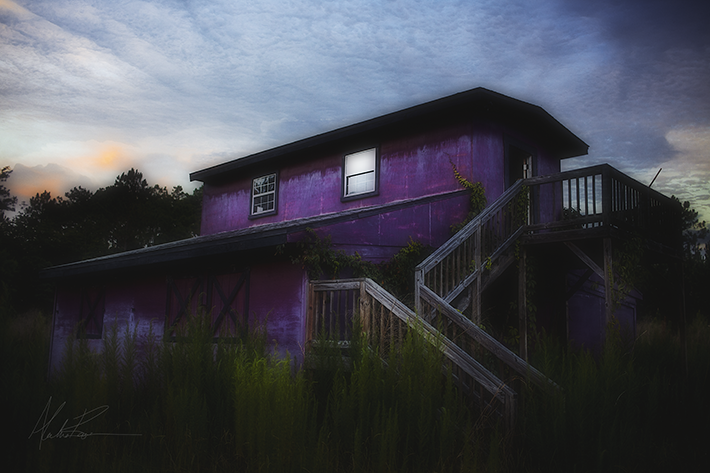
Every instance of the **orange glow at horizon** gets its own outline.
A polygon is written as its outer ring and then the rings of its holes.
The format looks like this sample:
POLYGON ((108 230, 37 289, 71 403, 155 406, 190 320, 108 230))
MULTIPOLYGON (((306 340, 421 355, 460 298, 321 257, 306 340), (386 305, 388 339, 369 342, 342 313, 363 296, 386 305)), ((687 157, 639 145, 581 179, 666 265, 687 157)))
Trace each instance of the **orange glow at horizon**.
POLYGON ((43 176, 38 179, 33 179, 32 183, 26 184, 18 184, 11 186, 10 185, 12 194, 18 196, 18 203, 24 200, 24 197, 31 198, 46 191, 50 192, 52 197, 64 196, 65 192, 70 191, 66 187, 66 180, 57 177, 43 176))
POLYGON ((100 168, 111 169, 115 167, 117 161, 124 157, 123 149, 120 145, 113 144, 109 145, 100 151, 98 157, 93 160, 98 164, 100 168))
POLYGON ((90 174, 98 174, 105 177, 111 175, 112 178, 124 171, 134 166, 134 159, 130 157, 125 146, 119 143, 111 142, 96 143, 94 142, 90 148, 85 150, 78 156, 64 161, 71 167, 77 169, 81 169, 83 173, 90 174))

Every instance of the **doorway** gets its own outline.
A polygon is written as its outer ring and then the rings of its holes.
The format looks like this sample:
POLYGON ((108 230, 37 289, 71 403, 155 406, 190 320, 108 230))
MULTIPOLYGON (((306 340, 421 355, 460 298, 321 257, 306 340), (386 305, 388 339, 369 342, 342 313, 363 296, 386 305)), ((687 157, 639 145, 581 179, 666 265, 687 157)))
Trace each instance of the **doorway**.
POLYGON ((505 187, 506 189, 510 187, 519 179, 524 179, 533 176, 533 155, 528 151, 520 147, 510 144, 506 145, 505 168, 505 187))

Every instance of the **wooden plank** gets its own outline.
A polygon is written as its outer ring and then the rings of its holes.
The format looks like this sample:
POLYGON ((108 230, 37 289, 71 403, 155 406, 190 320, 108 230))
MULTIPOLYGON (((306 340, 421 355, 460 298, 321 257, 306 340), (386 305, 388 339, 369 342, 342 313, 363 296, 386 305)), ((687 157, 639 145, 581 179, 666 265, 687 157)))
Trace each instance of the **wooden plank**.
POLYGON ((580 276, 573 286, 567 290, 565 297, 565 301, 569 301, 569 300, 578 290, 582 288, 584 284, 594 272, 591 268, 588 268, 582 276, 580 276))
POLYGON ((521 357, 527 362, 528 361, 527 338, 527 282, 526 273, 527 269, 526 264, 526 252, 525 248, 520 248, 520 255, 518 273, 518 293, 519 341, 521 357))
POLYGON ((358 280, 326 280, 324 281, 313 281, 315 291, 330 291, 359 289, 359 284, 358 280))
POLYGON ((537 385, 545 390, 557 389, 557 385, 531 366, 525 361, 466 318, 452 307, 444 300, 427 288, 425 286, 422 290, 422 297, 436 307, 458 326, 464 330, 466 334, 472 337, 489 351, 521 375, 528 377, 537 385))
POLYGON ((315 298, 315 293, 313 289, 313 283, 309 282, 308 285, 308 298, 306 318, 306 333, 307 341, 315 338, 314 335, 315 312, 314 308, 315 298))
POLYGON ((605 278, 605 274, 601 267, 600 267, 575 244, 565 240, 564 244, 583 262, 596 274, 603 279, 605 278))

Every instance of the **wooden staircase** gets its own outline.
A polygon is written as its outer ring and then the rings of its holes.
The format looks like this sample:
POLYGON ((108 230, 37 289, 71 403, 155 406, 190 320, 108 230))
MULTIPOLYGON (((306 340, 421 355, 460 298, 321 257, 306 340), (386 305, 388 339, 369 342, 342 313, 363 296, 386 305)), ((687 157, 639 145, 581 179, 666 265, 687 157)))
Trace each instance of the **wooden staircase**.
MULTIPOLYGON (((526 245, 544 242, 563 243, 593 270, 604 277, 608 300, 613 289, 613 270, 611 264, 611 238, 627 231, 642 231, 649 235, 648 245, 662 249, 675 247, 677 235, 668 232, 679 215, 678 206, 669 199, 605 164, 579 170, 532 178, 517 182, 481 213, 419 265, 415 271, 415 312, 410 309, 370 279, 315 281, 310 283, 308 326, 308 339, 313 340, 318 329, 325 328, 329 339, 347 342, 353 316, 358 313, 369 342, 385 353, 400 343, 406 330, 415 329, 441 348, 462 389, 478 402, 482 410, 493 412, 510 428, 515 424, 518 400, 514 385, 525 382, 548 392, 557 391, 557 385, 527 363, 526 245), (518 266, 519 356, 498 341, 481 328, 481 295, 489 285, 517 260, 518 266), (570 241, 590 237, 604 240, 604 270, 570 241)), ((611 303, 607 301, 607 313, 611 313, 611 303)))
POLYGON ((350 339, 349 322, 354 314, 359 314, 362 328, 371 344, 378 346, 380 353, 386 353, 401 342, 406 331, 414 329, 440 347, 459 386, 478 403, 482 411, 488 411, 501 418, 508 428, 512 428, 516 417, 518 395, 513 388, 513 379, 527 380, 545 390, 555 390, 556 385, 521 358, 480 328, 480 293, 515 260, 515 245, 527 222, 527 191, 519 181, 484 211, 417 267, 415 277, 415 293, 416 313, 370 279, 315 281, 310 283, 308 331, 312 338, 321 327, 329 331, 328 338, 341 341, 350 339), (463 315, 467 311, 473 314, 469 318, 463 315))

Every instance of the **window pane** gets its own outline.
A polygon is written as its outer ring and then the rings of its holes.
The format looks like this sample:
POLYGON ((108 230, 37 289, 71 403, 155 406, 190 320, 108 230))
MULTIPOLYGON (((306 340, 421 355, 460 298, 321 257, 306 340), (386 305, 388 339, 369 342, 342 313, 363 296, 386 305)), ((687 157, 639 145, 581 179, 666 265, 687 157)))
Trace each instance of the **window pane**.
POLYGON ((374 171, 347 177, 347 185, 346 194, 348 195, 375 191, 375 183, 374 179, 375 175, 374 171))
POLYGON ((253 215, 271 211, 275 209, 276 176, 274 173, 269 175, 260 177, 253 179, 252 206, 251 212, 253 215))
POLYGON ((349 155, 345 156, 345 172, 346 176, 349 176, 375 170, 376 150, 373 148, 349 155))
POLYGON ((348 196, 358 194, 367 193, 375 191, 376 175, 376 149, 372 148, 345 156, 344 170, 345 180, 345 184, 344 195, 348 196))

